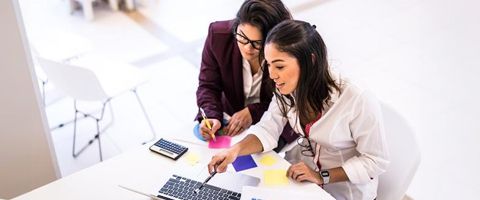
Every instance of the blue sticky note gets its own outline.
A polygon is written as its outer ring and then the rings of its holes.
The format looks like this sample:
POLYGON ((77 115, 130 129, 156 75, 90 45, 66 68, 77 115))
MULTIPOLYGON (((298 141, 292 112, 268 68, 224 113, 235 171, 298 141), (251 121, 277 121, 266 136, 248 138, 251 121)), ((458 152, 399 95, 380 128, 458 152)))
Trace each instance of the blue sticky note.
MULTIPOLYGON (((193 132, 196 137, 197 138, 202 141, 206 141, 201 134, 200 131, 199 123, 198 123, 194 126, 193 131, 193 132)), ((223 128, 219 130, 218 130, 216 134, 217 135, 224 135, 223 128)), ((226 126, 226 121, 224 118, 224 123, 225 125, 223 126, 226 126)))
POLYGON ((200 129, 199 124, 197 123, 194 128, 193 131, 194 135, 200 140, 202 141, 206 141, 202 136, 199 129, 200 129))
POLYGON ((246 170, 252 168, 257 167, 257 166, 253 159, 251 155, 246 155, 242 156, 239 156, 232 164, 235 169, 238 173, 238 171, 246 170))

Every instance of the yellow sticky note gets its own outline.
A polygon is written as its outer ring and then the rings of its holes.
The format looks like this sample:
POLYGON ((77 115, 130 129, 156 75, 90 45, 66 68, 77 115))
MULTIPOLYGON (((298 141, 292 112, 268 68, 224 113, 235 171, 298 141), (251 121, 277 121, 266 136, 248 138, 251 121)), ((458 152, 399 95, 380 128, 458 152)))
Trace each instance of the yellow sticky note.
POLYGON ((268 186, 274 186, 287 185, 289 182, 288 177, 287 179, 286 173, 287 171, 282 169, 279 169, 275 170, 265 170, 264 173, 263 180, 265 185, 268 186))
POLYGON ((277 160, 274 156, 270 155, 266 154, 268 155, 264 155, 259 161, 262 165, 267 166, 271 166, 275 164, 277 160))
POLYGON ((196 153, 192 152, 188 152, 186 156, 185 157, 186 162, 190 165, 193 166, 197 164, 198 162, 199 164, 200 159, 200 155, 196 153))

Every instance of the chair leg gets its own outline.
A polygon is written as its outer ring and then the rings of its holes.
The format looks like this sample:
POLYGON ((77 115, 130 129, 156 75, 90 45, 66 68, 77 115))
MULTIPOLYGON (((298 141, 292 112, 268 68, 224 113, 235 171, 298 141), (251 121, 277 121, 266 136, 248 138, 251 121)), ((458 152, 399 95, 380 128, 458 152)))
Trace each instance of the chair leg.
POLYGON ((132 89, 132 91, 135 95, 140 106, 147 121, 151 130, 152 136, 153 137, 149 140, 143 142, 142 144, 145 144, 154 140, 158 137, 157 136, 152 123, 141 100, 135 88, 135 89, 132 89))
POLYGON ((91 0, 87 1, 82 1, 82 7, 84 15, 84 16, 88 21, 92 21, 94 19, 93 6, 93 1, 89 1, 91 0))
POLYGON ((73 0, 69 0, 68 3, 69 1, 70 14, 74 14, 72 13, 77 9, 76 2, 73 0))
POLYGON ((45 90, 47 82, 47 81, 42 80, 42 98, 44 107, 46 107, 46 95, 45 97, 46 90, 45 92, 46 88, 45 90))
POLYGON ((74 122, 73 138, 72 155, 75 159, 77 156, 77 154, 75 152, 76 136, 76 131, 77 119, 78 111, 76 107, 76 102, 74 99, 74 104, 75 114, 73 124, 74 122))
MULTIPOLYGON (((64 122, 52 127, 50 127, 50 131, 51 129, 52 131, 56 129, 62 128, 67 125, 71 123, 74 123, 75 121, 76 120, 72 120, 64 122)), ((87 117, 87 115, 82 115, 79 117, 77 117, 76 121, 83 119, 87 117)))
POLYGON ((123 1, 125 2, 127 10, 129 11, 133 11, 135 9, 135 5, 134 0, 127 0, 123 1))
POLYGON ((85 144, 77 153, 75 148, 76 144, 76 126, 77 116, 80 111, 77 109, 76 105, 76 101, 74 101, 75 114, 74 123, 74 134, 73 143, 72 154, 74 158, 78 157, 80 154, 96 140, 98 140, 99 152, 100 157, 100 161, 103 161, 103 156, 102 152, 100 135, 104 130, 100 131, 100 121, 102 120, 105 113, 106 104, 110 102, 110 98, 103 103, 103 105, 100 118, 97 118, 89 114, 87 114, 83 113, 85 117, 89 117, 95 119, 96 121, 96 133, 94 137, 87 142, 89 143, 85 144))
POLYGON ((110 0, 108 1, 110 6, 112 10, 116 11, 120 10, 119 9, 118 3, 119 4, 118 0, 110 0))
POLYGON ((101 134, 99 126, 100 119, 96 119, 96 125, 97 133, 95 137, 95 139, 99 140, 98 141, 99 151, 100 161, 103 161, 102 150, 101 145, 100 132, 101 134))
MULTIPOLYGON (((73 120, 67 121, 60 123, 59 124, 52 127, 50 127, 51 132, 52 131, 56 129, 62 128, 71 123, 74 123, 76 119, 76 121, 89 117, 88 116, 88 114, 82 114, 80 117, 76 116, 77 118, 73 120)), ((113 110, 111 114, 112 116, 112 124, 113 122, 113 110)), ((78 113, 81 111, 76 112, 78 113)), ((110 108, 111 110, 111 105, 110 108)), ((110 123, 109 126, 111 125, 110 123)), ((74 103, 75 105, 75 102, 74 103)))

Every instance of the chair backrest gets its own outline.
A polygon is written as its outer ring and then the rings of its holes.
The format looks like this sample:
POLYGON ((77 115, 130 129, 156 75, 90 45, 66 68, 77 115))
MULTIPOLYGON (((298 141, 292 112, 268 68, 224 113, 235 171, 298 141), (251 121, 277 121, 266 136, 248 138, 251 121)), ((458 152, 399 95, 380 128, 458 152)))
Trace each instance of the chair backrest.
POLYGON ((376 200, 401 200, 404 196, 411 182, 420 163, 421 158, 419 146, 416 141, 414 132, 405 119, 390 106, 382 104, 387 143, 389 150, 391 162, 387 171, 379 177, 379 183, 376 200))
POLYGON ((58 62, 38 57, 38 62, 42 68, 45 72, 49 80, 54 83, 55 87, 59 89, 69 96, 77 100, 94 101, 102 101, 107 100, 108 96, 102 87, 99 81, 94 72, 89 69, 58 62))

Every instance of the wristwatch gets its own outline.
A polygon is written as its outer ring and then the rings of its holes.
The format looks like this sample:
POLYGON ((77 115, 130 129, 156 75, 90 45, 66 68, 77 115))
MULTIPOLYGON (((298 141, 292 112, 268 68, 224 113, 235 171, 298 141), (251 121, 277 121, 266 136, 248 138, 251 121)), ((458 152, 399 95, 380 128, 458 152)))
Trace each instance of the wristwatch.
POLYGON ((323 184, 328 184, 329 182, 330 176, 329 171, 325 170, 323 171, 321 171, 320 174, 323 180, 323 184))

